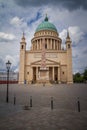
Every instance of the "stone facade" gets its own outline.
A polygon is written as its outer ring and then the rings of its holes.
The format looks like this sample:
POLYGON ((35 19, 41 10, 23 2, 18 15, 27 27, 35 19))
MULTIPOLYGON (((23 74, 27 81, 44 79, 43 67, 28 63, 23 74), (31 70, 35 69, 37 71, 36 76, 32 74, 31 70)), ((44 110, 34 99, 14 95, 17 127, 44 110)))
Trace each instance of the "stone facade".
POLYGON ((46 82, 51 82, 51 83, 55 82, 60 83, 73 83, 72 68, 72 51, 71 40, 69 34, 69 32, 67 32, 66 43, 65 41, 66 47, 66 49, 61 48, 62 41, 57 31, 51 25, 48 21, 49 20, 45 18, 45 21, 46 19, 43 29, 40 24, 39 29, 37 29, 34 35, 34 36, 31 41, 31 48, 30 50, 26 50, 26 42, 24 34, 23 35, 23 36, 20 43, 20 60, 19 77, 19 83, 22 84, 26 82, 27 83, 33 83, 31 82, 37 83, 42 82, 41 76, 40 73, 40 69, 42 61, 42 48, 43 40, 44 38, 45 46, 45 57, 46 67, 48 71, 46 72, 48 76, 46 82))

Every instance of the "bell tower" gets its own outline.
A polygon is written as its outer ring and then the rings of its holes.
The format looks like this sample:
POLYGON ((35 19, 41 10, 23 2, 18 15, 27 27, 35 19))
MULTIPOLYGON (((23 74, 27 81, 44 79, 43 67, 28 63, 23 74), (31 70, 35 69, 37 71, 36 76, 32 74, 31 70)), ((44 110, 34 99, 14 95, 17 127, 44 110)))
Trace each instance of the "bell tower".
POLYGON ((67 31, 66 44, 67 58, 67 83, 73 83, 73 79, 72 68, 72 47, 71 43, 72 43, 69 35, 69 31, 67 31))
POLYGON ((24 33, 23 31, 23 35, 21 39, 20 46, 20 60, 19 73, 19 83, 24 84, 25 78, 25 59, 26 47, 26 43, 24 33))

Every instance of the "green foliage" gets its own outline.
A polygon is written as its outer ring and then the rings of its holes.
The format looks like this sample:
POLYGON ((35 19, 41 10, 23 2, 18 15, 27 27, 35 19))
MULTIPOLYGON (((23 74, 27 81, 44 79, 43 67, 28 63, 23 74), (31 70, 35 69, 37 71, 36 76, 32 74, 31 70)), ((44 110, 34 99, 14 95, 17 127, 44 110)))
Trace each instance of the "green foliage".
POLYGON ((73 77, 74 82, 79 83, 83 82, 83 77, 80 73, 76 73, 73 77))
POLYGON ((80 83, 87 82, 87 68, 85 69, 83 74, 80 74, 79 72, 73 75, 73 81, 76 83, 80 83))
POLYGON ((83 74, 84 81, 87 81, 87 70, 86 68, 83 74))
POLYGON ((84 79, 87 80, 87 69, 85 69, 84 74, 84 79))

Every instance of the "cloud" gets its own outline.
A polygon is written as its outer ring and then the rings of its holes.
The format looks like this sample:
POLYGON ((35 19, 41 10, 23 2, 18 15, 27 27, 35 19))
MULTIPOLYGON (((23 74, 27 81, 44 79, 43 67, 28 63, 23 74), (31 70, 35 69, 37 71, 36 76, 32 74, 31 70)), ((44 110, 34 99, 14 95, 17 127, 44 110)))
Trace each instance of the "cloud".
MULTIPOLYGON (((16 16, 11 19, 10 20, 10 24, 14 26, 12 27, 16 27, 13 29, 17 30, 15 31, 14 34, 16 32, 17 35, 17 32, 16 31, 19 31, 19 30, 23 32, 23 31, 27 30, 28 27, 27 22, 25 19, 26 18, 20 18, 17 16, 16 16)), ((20 34, 18 34, 18 35, 19 35, 20 34)))
POLYGON ((15 38, 16 37, 12 34, 1 32, 0 33, 0 40, 3 41, 5 40, 6 41, 14 40, 15 38))
POLYGON ((72 26, 68 28, 72 39, 74 40, 72 41, 76 44, 80 42, 80 41, 84 39, 84 33, 85 32, 81 31, 80 27, 76 26, 72 26))
POLYGON ((16 66, 18 63, 19 59, 19 55, 15 55, 11 56, 12 55, 6 55, 5 60, 5 61, 9 61, 8 60, 12 63, 12 66, 16 66))
POLYGON ((66 38, 67 34, 67 30, 65 29, 63 29, 62 32, 59 33, 59 36, 63 41, 64 42, 66 38))
POLYGON ((11 68, 10 69, 15 72, 18 72, 19 68, 18 69, 19 63, 19 55, 13 55, 15 56, 7 55, 6 56, 4 60, 3 57, 0 57, 0 72, 2 70, 6 70, 6 62, 9 60, 11 63, 11 68))
POLYGON ((20 19, 20 18, 16 16, 10 20, 10 23, 13 25, 18 26, 22 24, 23 20, 24 19, 20 19))
MULTIPOLYGON (((84 36, 84 32, 82 32, 80 28, 77 26, 71 26, 68 28, 72 42, 73 47, 74 46, 78 44, 82 39, 83 41, 84 36)), ((67 29, 63 29, 63 31, 59 34, 63 41, 64 43, 67 35, 67 29)))
POLYGON ((19 55, 15 55, 11 56, 12 55, 6 55, 5 60, 6 63, 8 60, 11 62, 11 70, 15 71, 16 72, 20 69, 18 68, 19 64, 19 55))
POLYGON ((26 23, 29 25, 36 22, 37 20, 41 18, 41 13, 39 12, 37 12, 35 17, 34 17, 29 21, 26 23))
POLYGON ((87 48, 84 48, 83 53, 83 54, 87 55, 87 48))
POLYGON ((0 57, 0 71, 5 69, 6 67, 4 61, 2 57, 0 57))
POLYGON ((36 7, 46 5, 55 6, 65 8, 72 11, 72 10, 80 8, 87 9, 87 0, 82 1, 84 0, 51 0, 53 1, 47 0, 38 0, 38 2, 35 0, 14 0, 14 3, 15 1, 17 5, 24 7, 29 7, 27 6, 31 7, 30 6, 36 7))
POLYGON ((73 58, 76 59, 78 58, 78 53, 77 55, 74 51, 73 56, 73 58))

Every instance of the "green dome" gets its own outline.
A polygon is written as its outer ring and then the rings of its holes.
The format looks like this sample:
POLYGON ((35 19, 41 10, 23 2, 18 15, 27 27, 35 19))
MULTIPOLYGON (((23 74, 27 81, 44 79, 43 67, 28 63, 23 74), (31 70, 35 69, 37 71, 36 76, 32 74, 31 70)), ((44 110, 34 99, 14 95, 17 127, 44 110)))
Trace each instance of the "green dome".
POLYGON ((37 27, 35 32, 37 32, 43 30, 50 30, 58 32, 57 31, 57 30, 55 26, 56 25, 51 24, 53 23, 48 22, 48 18, 47 15, 45 19, 41 24, 37 25, 39 26, 37 27))

